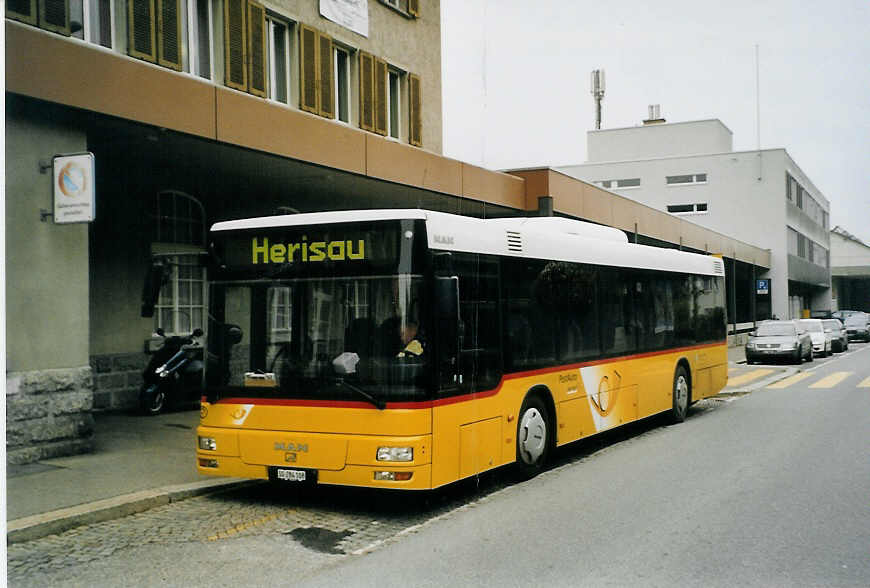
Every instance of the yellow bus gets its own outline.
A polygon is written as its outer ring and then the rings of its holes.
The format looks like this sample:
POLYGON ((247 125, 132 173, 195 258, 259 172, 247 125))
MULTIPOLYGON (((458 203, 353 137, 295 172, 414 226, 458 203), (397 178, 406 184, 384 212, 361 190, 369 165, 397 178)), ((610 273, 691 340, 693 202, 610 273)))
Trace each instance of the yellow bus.
POLYGON ((394 209, 311 213, 222 222, 212 226, 208 345, 211 358, 197 435, 197 468, 202 474, 266 479, 294 484, 326 484, 399 489, 432 489, 511 463, 526 478, 539 472, 554 448, 651 415, 668 413, 675 422, 685 420, 689 404, 717 393, 726 383, 727 369, 724 268, 721 258, 629 243, 623 231, 559 217, 480 219, 416 209, 394 209))

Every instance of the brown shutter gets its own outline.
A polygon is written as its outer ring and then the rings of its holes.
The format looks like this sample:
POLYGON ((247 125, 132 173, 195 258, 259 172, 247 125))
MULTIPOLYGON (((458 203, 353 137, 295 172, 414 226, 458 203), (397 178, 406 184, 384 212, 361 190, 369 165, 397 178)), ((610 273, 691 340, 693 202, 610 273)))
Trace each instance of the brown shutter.
POLYGON ((409 111, 410 125, 409 142, 413 145, 420 147, 422 146, 422 120, 421 109, 422 105, 421 82, 419 76, 410 73, 409 78, 409 98, 409 111))
POLYGON ((37 24, 37 0, 7 0, 6 5, 6 17, 36 26, 37 24))
POLYGON ((419 0, 408 0, 408 13, 416 18, 419 18, 420 14, 419 4, 419 0))
POLYGON ((224 0, 224 26, 225 62, 225 84, 230 87, 247 92, 247 70, 245 10, 246 4, 245 0, 224 0))
POLYGON ((71 33, 69 11, 69 4, 67 0, 39 0, 39 27, 54 32, 69 36, 71 33))
POLYGON ((158 6, 158 64, 180 71, 182 70, 181 35, 180 0, 157 0, 158 6))
POLYGON ((262 97, 266 96, 266 32, 265 11, 264 6, 252 1, 248 1, 248 57, 250 62, 249 69, 249 92, 262 97))
POLYGON ((317 66, 318 31, 303 24, 300 27, 300 106, 303 111, 319 114, 317 66))
POLYGON ((374 131, 374 60, 373 56, 360 50, 359 55, 360 77, 360 127, 365 130, 374 131))
POLYGON ((134 57, 153 62, 156 61, 156 50, 155 45, 156 33, 154 7, 154 0, 128 0, 128 54, 134 57))
POLYGON ((374 77, 375 89, 375 126, 374 131, 379 134, 383 135, 387 135, 387 122, 388 96, 387 91, 388 69, 386 61, 375 58, 375 73, 374 77))
POLYGON ((319 81, 319 94, 320 102, 319 115, 329 118, 334 118, 335 114, 334 99, 333 53, 332 38, 322 33, 319 36, 319 57, 318 61, 319 81))

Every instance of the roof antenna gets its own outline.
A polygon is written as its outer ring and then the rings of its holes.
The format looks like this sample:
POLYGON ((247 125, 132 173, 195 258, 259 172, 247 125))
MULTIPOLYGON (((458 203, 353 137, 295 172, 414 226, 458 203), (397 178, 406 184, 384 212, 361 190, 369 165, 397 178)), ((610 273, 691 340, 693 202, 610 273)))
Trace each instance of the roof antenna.
POLYGON ((602 102, 605 91, 605 73, 603 69, 596 69, 591 72, 591 92, 596 102, 596 124, 595 129, 599 131, 601 127, 602 111, 602 102))

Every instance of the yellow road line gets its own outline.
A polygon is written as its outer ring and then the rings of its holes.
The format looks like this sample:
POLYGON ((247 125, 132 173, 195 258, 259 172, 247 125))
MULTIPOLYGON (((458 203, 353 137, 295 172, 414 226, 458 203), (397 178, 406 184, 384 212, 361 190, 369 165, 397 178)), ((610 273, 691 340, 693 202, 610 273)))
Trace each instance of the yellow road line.
POLYGON ((811 388, 819 389, 820 388, 831 388, 838 384, 852 374, 854 372, 835 372, 808 386, 811 388))
POLYGON ((808 372, 802 372, 793 375, 780 381, 770 385, 766 388, 773 389, 782 389, 805 379, 809 377, 814 374, 808 372))
POLYGON ((771 369, 757 369, 733 378, 729 378, 726 386, 731 387, 741 385, 775 372, 771 369))
POLYGON ((869 377, 860 382, 857 387, 862 388, 870 388, 870 377, 869 377))

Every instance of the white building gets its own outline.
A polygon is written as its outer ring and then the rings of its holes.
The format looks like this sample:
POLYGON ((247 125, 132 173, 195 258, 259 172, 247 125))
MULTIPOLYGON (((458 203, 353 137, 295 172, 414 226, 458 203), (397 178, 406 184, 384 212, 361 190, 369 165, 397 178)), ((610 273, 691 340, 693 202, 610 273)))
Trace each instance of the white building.
POLYGON ((838 225, 831 230, 831 266, 835 306, 840 310, 861 310, 870 313, 870 247, 859 239, 838 225))
POLYGON ((588 159, 587 163, 556 168, 563 173, 601 186, 623 196, 692 221, 700 225, 772 252, 768 271, 745 264, 730 268, 739 280, 770 280, 757 285, 756 294, 737 292, 729 322, 748 323, 774 315, 785 318, 831 310, 831 287, 829 221, 830 203, 783 148, 733 152, 732 132, 718 119, 666 124, 663 119, 645 120, 642 127, 595 130, 587 132, 588 159))

